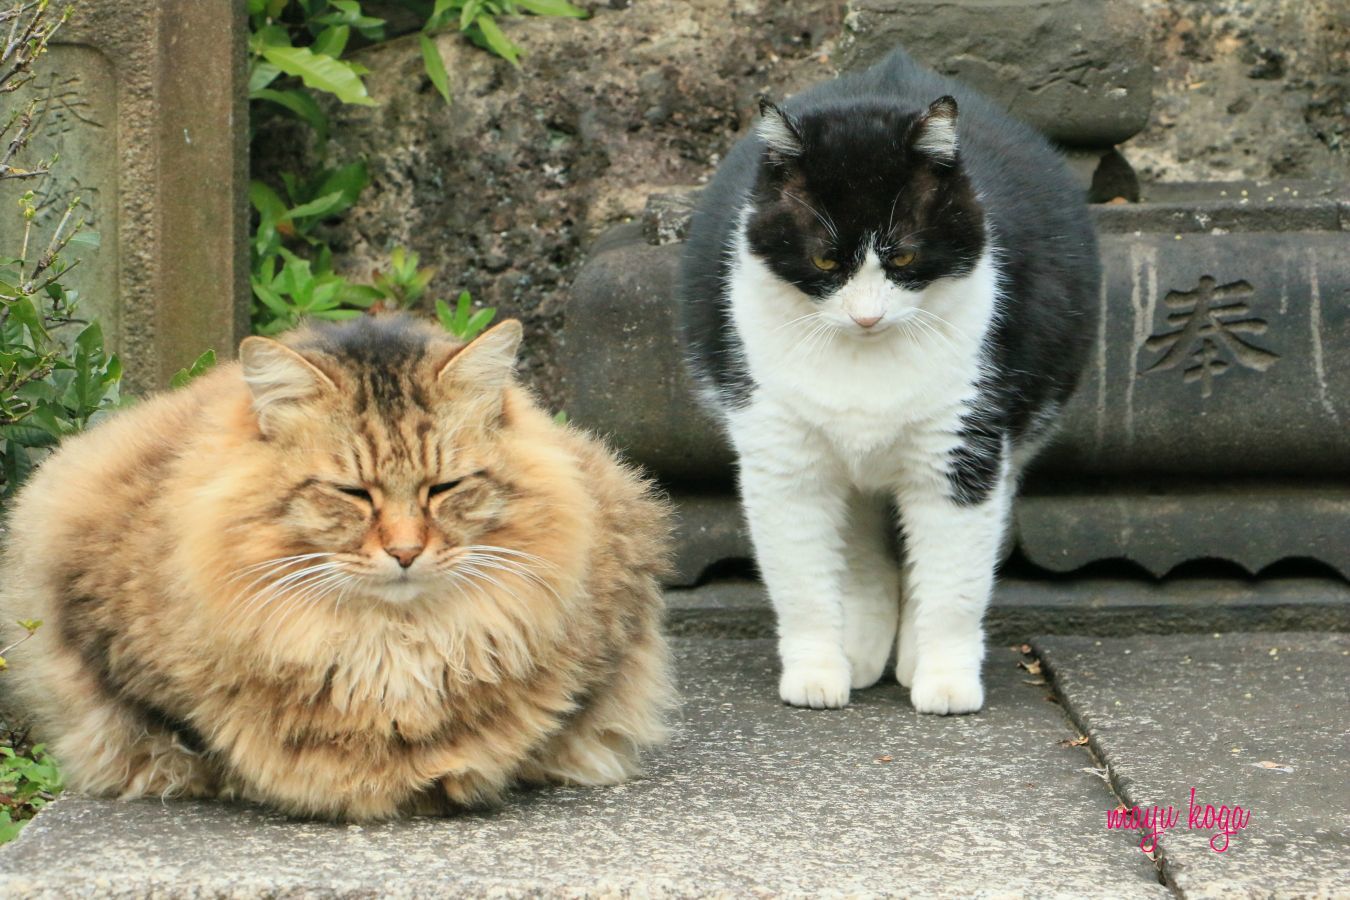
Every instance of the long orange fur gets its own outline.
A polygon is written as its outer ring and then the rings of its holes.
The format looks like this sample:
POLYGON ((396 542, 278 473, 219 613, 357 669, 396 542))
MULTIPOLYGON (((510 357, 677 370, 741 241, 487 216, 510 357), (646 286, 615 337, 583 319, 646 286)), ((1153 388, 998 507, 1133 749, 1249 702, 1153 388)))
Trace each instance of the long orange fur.
POLYGON ((661 742, 672 697, 657 578, 666 560, 667 510, 648 485, 592 438, 554 423, 511 378, 520 326, 508 321, 465 347, 404 316, 383 316, 244 343, 241 363, 224 365, 181 390, 148 400, 63 445, 37 472, 13 505, 0 591, 4 620, 43 619, 38 635, 13 653, 8 678, 76 790, 110 796, 242 797, 296 814, 362 821, 491 801, 516 782, 614 783, 636 773, 639 749, 661 742), (418 553, 406 573, 395 556, 418 553))

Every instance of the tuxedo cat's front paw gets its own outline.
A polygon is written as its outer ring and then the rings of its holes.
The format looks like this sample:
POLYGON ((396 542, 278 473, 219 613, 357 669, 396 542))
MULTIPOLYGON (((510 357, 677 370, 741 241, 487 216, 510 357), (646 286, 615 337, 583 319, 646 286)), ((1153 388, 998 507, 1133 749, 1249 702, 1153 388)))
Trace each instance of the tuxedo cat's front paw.
POLYGON ((800 661, 786 664, 780 682, 780 696, 784 702, 794 706, 817 709, 845 707, 849 701, 851 672, 847 658, 840 654, 837 659, 823 659, 800 661))
POLYGON ((921 668, 914 673, 911 691, 911 702, 917 712, 941 715, 972 713, 977 711, 983 706, 983 690, 978 669, 962 670, 926 670, 921 668))

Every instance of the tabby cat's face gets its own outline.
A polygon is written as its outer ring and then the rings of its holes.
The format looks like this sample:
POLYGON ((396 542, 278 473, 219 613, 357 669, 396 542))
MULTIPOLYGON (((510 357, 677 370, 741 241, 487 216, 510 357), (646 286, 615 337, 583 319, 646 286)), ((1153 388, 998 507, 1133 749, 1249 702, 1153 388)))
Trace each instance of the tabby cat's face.
POLYGON ((869 340, 924 314, 924 290, 939 279, 970 274, 985 249, 984 215, 960 164, 956 130, 957 102, 945 96, 920 113, 865 100, 795 118, 766 103, 758 133, 766 146, 746 231, 749 251, 759 258, 779 282, 794 287, 802 309, 784 310, 785 316, 811 315, 846 334, 869 340))
POLYGON ((521 564, 519 551, 496 545, 492 537, 507 524, 509 476, 499 449, 503 400, 520 328, 509 322, 464 348, 432 335, 395 326, 386 341, 379 332, 361 331, 362 343, 343 343, 343 331, 333 328, 287 346, 263 339, 249 339, 241 354, 259 418, 262 440, 269 443, 283 486, 273 503, 276 544, 304 570, 315 589, 337 585, 392 601, 407 600, 447 585, 464 584, 494 570, 521 564))

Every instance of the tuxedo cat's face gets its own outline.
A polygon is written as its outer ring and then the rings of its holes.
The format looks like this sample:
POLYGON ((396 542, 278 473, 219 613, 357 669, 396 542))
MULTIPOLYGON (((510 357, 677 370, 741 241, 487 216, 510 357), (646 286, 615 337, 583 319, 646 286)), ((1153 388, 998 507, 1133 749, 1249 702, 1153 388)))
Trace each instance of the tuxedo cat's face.
MULTIPOLYGON (((975 194, 961 167, 957 135, 957 104, 945 96, 920 112, 869 100, 829 106, 796 118, 765 102, 758 134, 766 145, 746 230, 748 247, 782 282, 794 286, 821 319, 845 333, 869 340, 922 313, 925 289, 939 279, 969 275, 986 247, 983 214, 975 194)), ((799 310, 784 310, 784 315, 802 315, 799 310)))

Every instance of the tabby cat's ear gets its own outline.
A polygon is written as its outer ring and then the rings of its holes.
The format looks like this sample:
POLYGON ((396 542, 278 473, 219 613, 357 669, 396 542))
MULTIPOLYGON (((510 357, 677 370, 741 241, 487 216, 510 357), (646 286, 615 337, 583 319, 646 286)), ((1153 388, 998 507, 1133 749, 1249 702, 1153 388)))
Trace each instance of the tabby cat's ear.
POLYGON ((336 386, 329 376, 300 354, 277 341, 264 337, 252 336, 244 339, 240 346, 240 357, 244 378, 253 396, 253 407, 266 432, 265 420, 277 405, 313 398, 325 390, 336 390, 336 386))
POLYGON ((957 117, 958 109, 956 100, 950 96, 943 96, 932 103, 925 114, 919 120, 914 143, 914 148, 942 163, 953 163, 957 154, 957 117))
POLYGON ((771 159, 782 161, 800 156, 802 149, 802 137, 799 123, 764 96, 759 101, 762 119, 756 128, 756 134, 767 146, 771 159))
POLYGON ((513 375, 517 353, 522 337, 522 327, 519 321, 513 319, 504 321, 485 332, 453 356, 440 370, 437 381, 443 385, 453 384, 462 391, 496 395, 505 389, 513 375))

